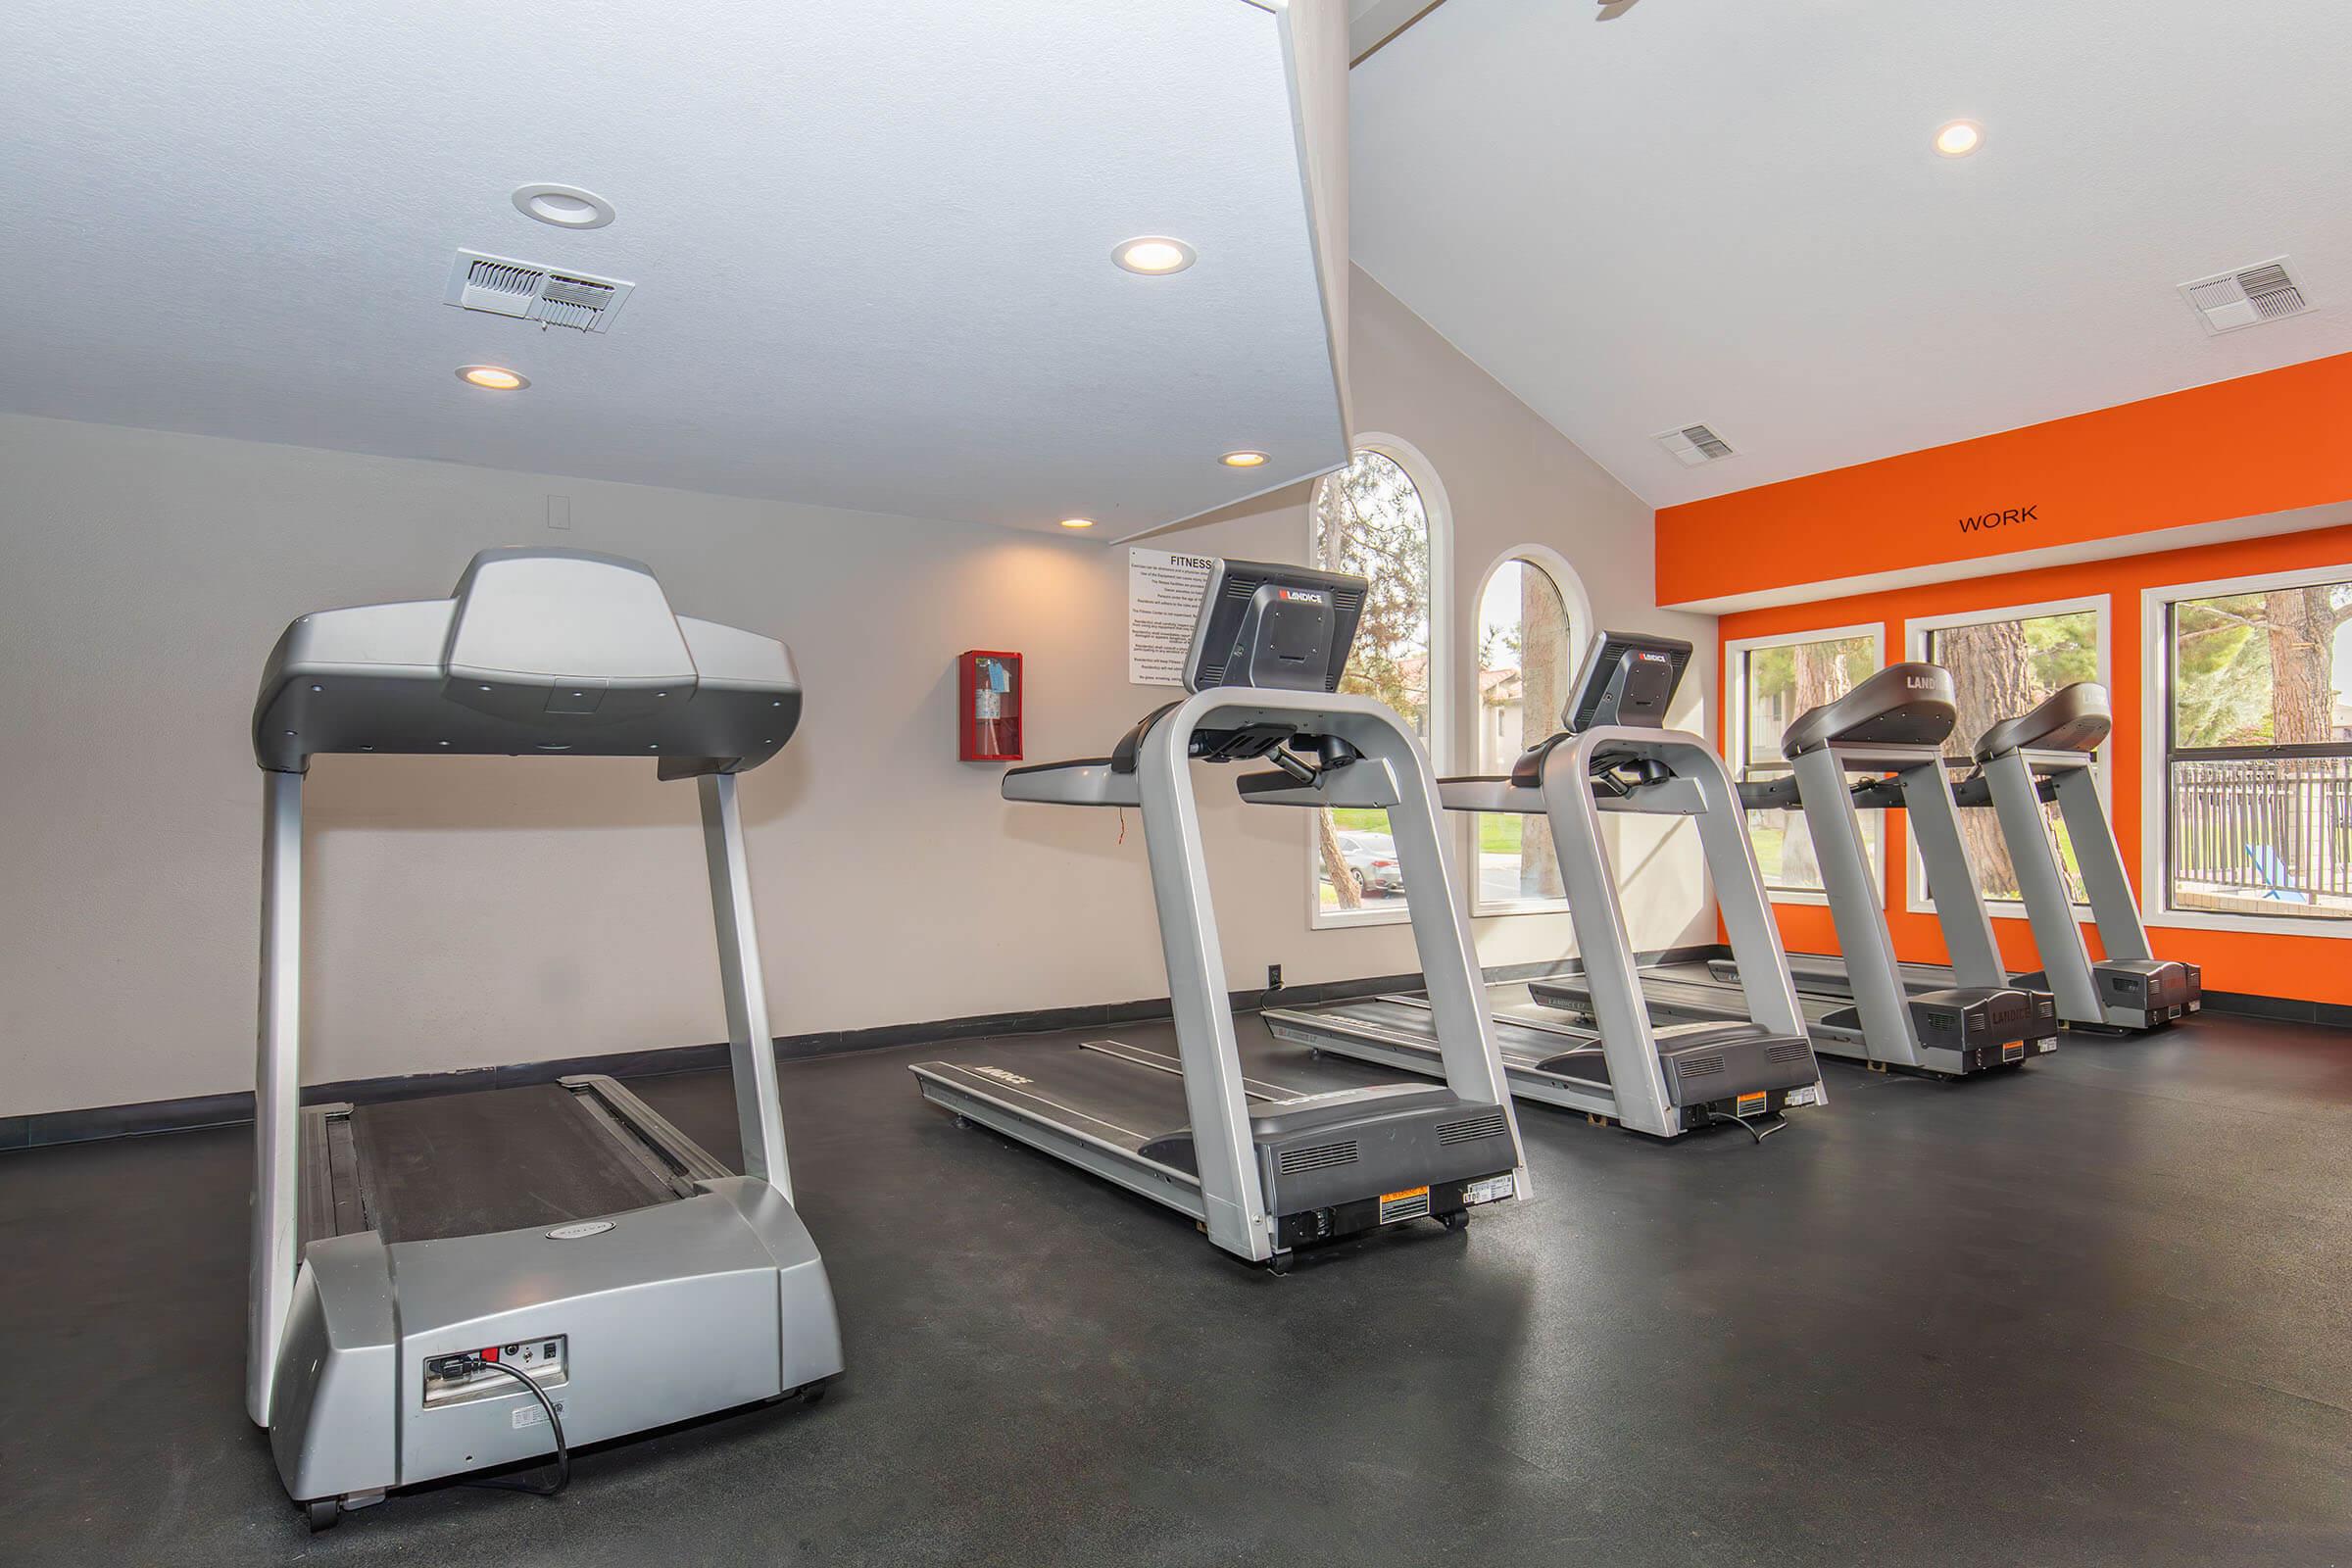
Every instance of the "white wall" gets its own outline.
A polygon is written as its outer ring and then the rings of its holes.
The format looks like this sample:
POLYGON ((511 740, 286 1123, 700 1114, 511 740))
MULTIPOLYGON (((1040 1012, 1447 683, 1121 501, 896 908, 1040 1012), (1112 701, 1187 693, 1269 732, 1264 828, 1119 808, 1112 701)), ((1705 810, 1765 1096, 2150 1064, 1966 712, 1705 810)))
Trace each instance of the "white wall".
MULTIPOLYGON (((802 730, 777 762, 744 777, 743 797, 777 1030, 798 1033, 1164 995, 1139 823, 1110 814, 1004 805, 992 767, 956 763, 951 658, 968 646, 1025 652, 1031 758, 1098 754, 1164 693, 1124 682, 1124 551, 979 527, 0 415, 0 1115, 215 1093, 249 1087, 256 971, 259 789, 247 729, 262 659, 288 618, 315 608, 447 593, 471 552, 492 544, 558 543, 645 559, 684 612, 772 632, 791 643, 809 693, 802 730), (547 495, 570 497, 571 531, 545 529, 547 495)), ((691 790, 626 761, 322 758, 311 773, 309 1079, 336 1080, 723 1039, 691 790)), ((1455 509, 1461 624, 1488 561, 1514 541, 1536 538, 1579 564, 1602 620, 1694 635, 1711 673, 1712 622, 1651 610, 1649 512, 1359 273, 1354 280, 1354 390, 1359 422, 1409 437, 1437 465, 1455 509)), ((1303 831, 1293 812, 1243 808, 1214 789, 1206 820, 1234 986, 1259 985, 1270 961, 1298 982, 1415 968, 1404 927, 1308 932, 1303 831)), ((1687 830, 1656 852, 1640 826, 1628 839, 1638 941, 1704 940, 1713 928, 1687 830)), ((1302 490, 1166 537, 1172 547, 1299 560, 1307 542, 1302 490)), ((1561 916, 1481 921, 1487 963, 1556 957, 1572 951, 1561 916)), ((1469 704, 1460 701, 1456 757, 1468 757, 1469 704)))

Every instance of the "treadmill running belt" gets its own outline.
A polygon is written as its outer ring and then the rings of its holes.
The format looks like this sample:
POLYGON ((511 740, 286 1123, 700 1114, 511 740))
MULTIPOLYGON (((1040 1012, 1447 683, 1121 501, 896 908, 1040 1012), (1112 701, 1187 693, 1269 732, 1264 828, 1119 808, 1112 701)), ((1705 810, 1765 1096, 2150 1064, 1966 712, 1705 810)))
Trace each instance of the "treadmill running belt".
POLYGON ((573 1092, 554 1083, 390 1102, 355 1107, 350 1118, 368 1218, 387 1245, 545 1226, 647 1206, 676 1196, 582 1107, 573 1092))

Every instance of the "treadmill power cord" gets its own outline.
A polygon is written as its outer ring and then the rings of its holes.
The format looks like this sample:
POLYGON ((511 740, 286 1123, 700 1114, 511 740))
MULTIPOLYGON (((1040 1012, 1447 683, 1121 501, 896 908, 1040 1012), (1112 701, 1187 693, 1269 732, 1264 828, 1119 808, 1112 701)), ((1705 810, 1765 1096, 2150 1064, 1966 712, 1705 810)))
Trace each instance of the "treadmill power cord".
POLYGON ((567 1443, 559 1411, 546 1392, 535 1379, 502 1362, 484 1360, 476 1355, 450 1358, 462 1362, 464 1371, 491 1370, 500 1373, 519 1383, 537 1400, 547 1417, 553 1435, 556 1475, 552 1483, 531 1481, 523 1478, 492 1478, 467 1481, 462 1485, 484 1489, 513 1491, 545 1497, 555 1496, 565 1489, 570 1478, 567 1443))
POLYGON ((1715 1114, 1738 1124, 1750 1135, 1755 1144, 1760 1145, 1765 1138, 1784 1129, 1788 1124, 1786 1116, 1782 1115, 1767 1124, 1758 1124, 1754 1118, 1745 1117, 1730 1112, 1716 1112, 1715 1114))

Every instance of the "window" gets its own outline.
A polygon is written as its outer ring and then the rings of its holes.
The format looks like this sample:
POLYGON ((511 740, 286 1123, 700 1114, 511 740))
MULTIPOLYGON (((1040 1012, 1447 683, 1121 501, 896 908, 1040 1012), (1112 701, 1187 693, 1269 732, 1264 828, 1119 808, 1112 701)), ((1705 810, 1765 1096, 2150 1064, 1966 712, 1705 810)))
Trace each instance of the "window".
MULTIPOLYGON (((1958 719, 1945 749, 1956 777, 1972 771, 1975 743, 1993 723, 2025 713, 2064 686, 2081 681, 2105 681, 2105 598, 2000 610, 1911 622, 1910 641, 1915 657, 1945 666, 1953 675, 1958 719)), ((2015 864, 1994 810, 1971 808, 1959 813, 1962 838, 1976 868, 1980 893, 1994 914, 2023 916, 2023 906, 2015 864)), ((2054 804, 2043 804, 2044 830, 2054 836, 2071 900, 2086 904, 2076 856, 2054 804)), ((1914 845, 1909 882, 1911 907, 1922 911, 1932 908, 1931 894, 1914 845)))
POLYGON ((2162 660, 2163 910, 2312 926, 2352 919, 2352 568, 2167 592, 2158 600, 2157 656, 2162 660))
MULTIPOLYGON (((1318 482, 1310 510, 1313 558, 1320 567, 1362 575, 1369 585, 1353 647, 1339 689, 1374 698, 1392 708, 1427 747, 1442 733, 1443 643, 1434 609, 1444 604, 1445 568, 1443 498, 1417 453, 1403 443, 1375 437, 1356 452, 1350 466, 1318 482)), ((1386 810, 1323 808, 1313 821, 1313 924, 1342 924, 1404 918, 1406 895, 1386 810)))
MULTIPOLYGON (((1876 626, 1847 628, 1770 639, 1739 640, 1726 644, 1727 668, 1732 694, 1732 762, 1741 781, 1771 779, 1791 771, 1779 744, 1788 725, 1804 712, 1840 696, 1881 667, 1882 636, 1876 626)), ((1748 831, 1767 889, 1783 901, 1821 901, 1824 887, 1807 825, 1799 809, 1748 811, 1748 831)), ((1864 811, 1860 816, 1865 847, 1878 861, 1881 812, 1864 811)))
MULTIPOLYGON (((1550 551, 1525 546, 1508 554, 1492 569, 1479 596, 1475 632, 1477 695, 1477 772, 1490 775, 1506 774, 1525 749, 1558 729, 1590 612, 1574 572, 1550 551)), ((1564 891, 1547 818, 1482 812, 1473 817, 1478 867, 1472 911, 1478 915, 1564 908, 1564 891)))

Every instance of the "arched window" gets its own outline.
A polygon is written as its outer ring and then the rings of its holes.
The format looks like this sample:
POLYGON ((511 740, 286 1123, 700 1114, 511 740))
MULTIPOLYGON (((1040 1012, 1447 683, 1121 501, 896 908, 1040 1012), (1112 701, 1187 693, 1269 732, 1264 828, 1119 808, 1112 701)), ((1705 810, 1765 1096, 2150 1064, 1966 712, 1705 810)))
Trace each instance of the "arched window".
MULTIPOLYGON (((1476 771, 1490 775, 1506 773, 1523 751, 1558 729, 1583 641, 1591 635, 1591 609, 1574 570, 1551 550, 1527 545, 1508 552, 1491 567, 1478 596, 1473 637, 1477 701, 1476 771)), ((1482 814, 1475 818, 1477 830, 1473 913, 1489 914, 1555 909, 1564 906, 1564 890, 1547 818, 1510 814, 1482 814)))
MULTIPOLYGON (((1366 437, 1348 466, 1318 481, 1310 510, 1312 558, 1319 566, 1366 577, 1369 590, 1341 690, 1376 698, 1396 710, 1435 756, 1442 748, 1447 660, 1443 623, 1448 570, 1446 503, 1426 463, 1408 444, 1389 438, 1366 437)), ((1384 810, 1325 808, 1315 812, 1312 919, 1318 924, 1404 918, 1404 890, 1395 846, 1384 810)))

